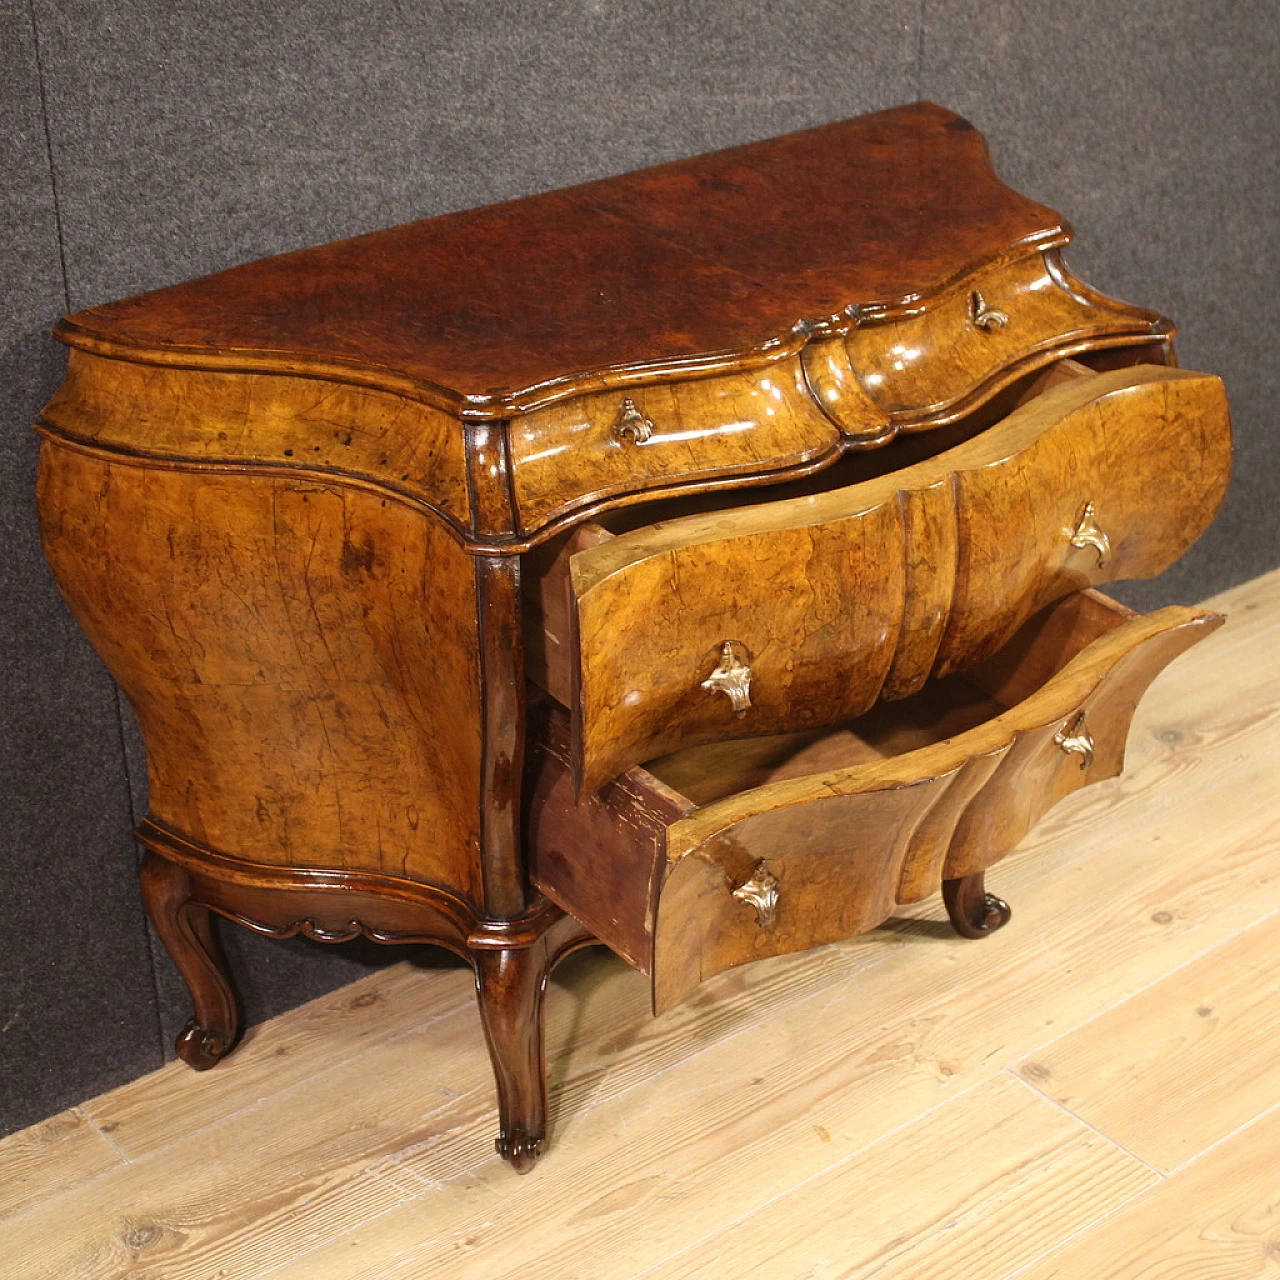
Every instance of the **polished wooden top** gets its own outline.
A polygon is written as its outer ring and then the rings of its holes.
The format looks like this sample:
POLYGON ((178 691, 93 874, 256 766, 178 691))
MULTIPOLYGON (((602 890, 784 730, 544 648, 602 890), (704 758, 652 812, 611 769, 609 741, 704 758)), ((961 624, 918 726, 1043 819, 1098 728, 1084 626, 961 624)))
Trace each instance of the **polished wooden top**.
POLYGON ((59 324, 56 335, 71 345, 145 362, 212 368, 299 372, 408 392, 474 417, 491 417, 609 380, 599 375, 643 368, 650 374, 736 366, 804 344, 810 331, 838 332, 850 325, 848 308, 883 309, 925 298, 965 271, 1070 237, 1059 215, 1003 186, 990 169, 984 141, 968 122, 935 104, 919 103, 596 182, 424 221, 248 264, 207 277, 78 313, 59 324))

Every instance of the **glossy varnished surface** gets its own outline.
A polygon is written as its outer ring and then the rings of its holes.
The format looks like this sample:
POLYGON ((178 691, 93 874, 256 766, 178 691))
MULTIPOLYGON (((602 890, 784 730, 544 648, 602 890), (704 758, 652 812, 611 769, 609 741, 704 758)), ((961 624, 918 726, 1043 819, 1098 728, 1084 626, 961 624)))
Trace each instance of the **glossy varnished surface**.
MULTIPOLYGON (((690 381, 622 389, 577 398, 516 418, 511 425, 513 487, 522 529, 534 529, 567 508, 620 494, 678 484, 707 477, 777 470, 834 454, 841 431, 813 400, 797 355, 763 369, 690 381), (620 430, 626 405, 633 405, 645 424, 641 437, 620 430)), ((869 420, 878 424, 880 416, 868 407, 869 420)))
POLYGON ((1280 751, 1280 572, 1214 601, 1229 623, 1174 663, 1138 707, 1124 778, 1071 798, 988 880, 1016 909, 1010 926, 980 944, 955 938, 936 899, 896 911, 892 923, 856 941, 729 972, 655 1022, 643 977, 598 949, 565 966, 546 997, 553 1117, 552 1153, 529 1179, 515 1178, 492 1154, 491 1080, 476 1021, 470 971, 404 961, 260 1026, 227 1063, 200 1078, 174 1063, 0 1144, 7 1265, 21 1280, 94 1280, 149 1268, 173 1280, 205 1280, 220 1270, 237 1280, 387 1280, 387 1276, 538 1274, 628 1280, 648 1268, 657 1280, 776 1279, 829 1270, 944 1280, 1149 1280, 1156 1275, 1271 1280, 1276 1167, 1280 1167, 1280 981, 1275 890, 1280 869, 1280 799, 1273 784, 1280 751), (121 1230, 141 1220, 163 1229, 155 1236, 121 1230), (235 1153, 234 1177, 210 1152, 235 1153))
POLYGON ((443 885, 476 902, 483 901, 479 847, 481 747, 474 563, 436 518, 366 492, 279 477, 157 469, 51 442, 42 451, 41 502, 45 551, 73 612, 136 709, 148 750, 151 813, 178 832, 216 849, 267 864, 361 868, 443 885))
POLYGON ((828 723, 862 713, 879 698, 903 697, 918 690, 930 675, 945 675, 994 653, 1030 615, 1051 601, 1087 585, 1158 573, 1187 549, 1211 519, 1225 493, 1231 445, 1224 393, 1219 379, 1157 366, 1075 377, 1022 406, 994 428, 921 463, 848 488, 644 526, 576 551, 569 560, 570 611, 545 646, 547 664, 562 667, 546 683, 573 711, 583 788, 590 792, 631 764, 694 743, 828 723), (703 686, 729 640, 751 668, 750 707, 741 713, 703 686), (1072 539, 1088 504, 1107 533, 1107 554, 1072 539))
POLYGON ((377 487, 391 492, 397 500, 428 505, 461 529, 469 522, 469 507, 463 440, 456 421, 439 409, 391 393, 308 378, 167 368, 99 357, 72 350, 64 383, 40 415, 44 424, 71 439, 163 462, 172 461, 324 476, 331 483, 377 487))
POLYGON ((154 923, 191 991, 196 1014, 179 1047, 192 1065, 211 1066, 237 1036, 235 1006, 209 922, 212 911, 269 935, 439 942, 471 962, 499 1094, 501 1155, 527 1170, 547 1128, 540 1009, 550 967, 596 935, 651 975, 658 1008, 724 968, 857 932, 944 882, 956 927, 978 934, 1006 918, 983 898, 982 875, 1061 794, 1118 769, 1129 712, 1155 670, 1214 623, 1184 610, 1138 621, 1102 599, 1078 594, 1014 635, 1031 611, 1088 583, 1156 572, 1188 546, 1217 508, 1230 456, 1224 403, 1216 380, 1155 367, 1090 376, 1087 361, 1171 361, 1166 320, 1099 297, 1065 274, 1055 253, 1070 235, 1057 216, 999 184, 971 125, 925 104, 274 259, 69 317, 57 334, 76 350, 66 383, 45 412, 40 501, 48 559, 73 611, 138 711, 152 771, 143 886, 154 923), (551 708, 524 797, 526 672, 574 711, 574 723, 551 708), (780 740, 751 736, 856 717, 880 700, 868 717, 780 740), (967 682, 942 677, 1000 651, 967 682))
POLYGON ((866 315, 843 337, 810 345, 802 355, 816 398, 846 432, 857 439, 946 423, 1032 367, 1084 349, 1145 340, 1150 347, 1170 332, 1159 316, 1108 300, 1071 278, 1054 251, 1030 254, 1001 268, 970 274, 923 307, 894 309, 887 315, 866 315), (884 418, 879 429, 867 411, 868 400, 884 418))
POLYGON ((799 340, 792 330, 801 320, 846 324, 845 307, 888 305, 929 295, 979 264, 1068 237, 1059 215, 1005 188, 990 170, 982 139, 967 122, 941 108, 921 103, 562 191, 413 224, 232 269, 211 277, 76 314, 61 330, 63 340, 166 363, 311 372, 398 389, 411 387, 451 405, 497 416, 555 390, 589 389, 589 375, 620 367, 731 359, 799 340))

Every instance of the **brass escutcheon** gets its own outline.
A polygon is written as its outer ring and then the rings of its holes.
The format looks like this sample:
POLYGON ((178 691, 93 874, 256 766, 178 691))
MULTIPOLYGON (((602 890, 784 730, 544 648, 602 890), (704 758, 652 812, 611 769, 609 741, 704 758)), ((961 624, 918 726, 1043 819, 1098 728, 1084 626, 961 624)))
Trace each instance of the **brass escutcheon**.
POLYGON ((980 291, 974 289, 969 296, 969 318, 971 323, 981 331, 989 333, 1009 325, 1009 316, 1002 311, 989 307, 980 291))
POLYGON ((753 906, 757 913, 758 924, 763 928, 769 928, 775 923, 779 896, 779 882, 767 869, 763 863, 759 863, 756 867, 751 877, 732 891, 734 897, 753 906))
POLYGON ((1111 552, 1111 545, 1108 537, 1097 522, 1095 504, 1089 500, 1085 505, 1070 538, 1070 545, 1078 548, 1093 547, 1097 552, 1099 568, 1108 564, 1111 552))
POLYGON ((1080 767, 1083 771, 1092 763, 1094 756, 1094 740, 1084 725, 1085 713, 1081 710, 1070 724, 1059 730, 1054 740, 1063 752, 1069 754, 1077 754, 1081 757, 1080 767))
POLYGON ((631 398, 624 398, 621 409, 621 414, 613 433, 616 439, 622 442, 630 440, 637 444, 645 444, 653 434, 653 423, 643 415, 631 398))
POLYGON ((723 693, 729 698, 735 716, 740 717, 751 707, 750 688, 752 674, 750 666, 740 659, 736 652, 738 642, 727 640, 721 644, 719 664, 699 686, 711 693, 723 693))

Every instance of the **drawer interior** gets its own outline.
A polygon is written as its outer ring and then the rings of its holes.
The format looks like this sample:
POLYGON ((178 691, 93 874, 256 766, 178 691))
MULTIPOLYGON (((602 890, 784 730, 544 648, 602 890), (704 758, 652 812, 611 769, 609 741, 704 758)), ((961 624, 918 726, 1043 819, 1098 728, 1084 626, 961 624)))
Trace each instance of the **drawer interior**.
POLYGON ((704 806, 728 796, 779 781, 843 769, 897 756, 959 735, 1009 709, 959 675, 930 683, 920 693, 895 703, 881 703, 855 720, 811 730, 718 742, 684 749, 644 764, 643 769, 696 806, 704 806))
POLYGON ((953 739, 1015 707, 1051 679, 1084 648, 1136 616, 1123 605, 1097 592, 1087 590, 1058 603, 1026 624, 1013 643, 993 659, 962 674, 931 681, 919 693, 895 702, 882 702, 855 720, 805 731, 723 741, 690 747, 645 763, 643 770, 680 795, 690 807, 700 807, 767 784, 875 763, 953 739))

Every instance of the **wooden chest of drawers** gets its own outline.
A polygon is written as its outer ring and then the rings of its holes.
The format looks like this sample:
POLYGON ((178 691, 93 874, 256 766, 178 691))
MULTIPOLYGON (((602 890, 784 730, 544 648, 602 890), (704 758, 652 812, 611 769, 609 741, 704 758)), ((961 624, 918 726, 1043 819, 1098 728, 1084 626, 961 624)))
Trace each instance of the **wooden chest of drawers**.
POLYGON ((971 125, 924 103, 625 176, 282 256, 66 318, 56 332, 72 349, 66 382, 42 415, 41 514, 47 555, 69 604, 136 710, 150 758, 143 896, 196 1005, 178 1053, 205 1068, 231 1048, 239 1029, 210 914, 274 935, 437 942, 471 962, 499 1088, 501 1154, 527 1170, 546 1131, 540 1007, 549 969, 569 950, 600 940, 650 977, 657 1011, 727 967, 848 937, 941 888, 957 930, 978 937, 1009 919, 983 876, 1062 795, 1121 770, 1130 715, 1152 677, 1221 619, 1181 607, 1138 617, 1094 589, 1107 581, 1158 574, 1198 538, 1222 500, 1231 461, 1227 403, 1218 379, 1175 368, 1168 321, 1093 293, 1059 259, 1070 234, 1057 215, 1000 185, 971 125))

